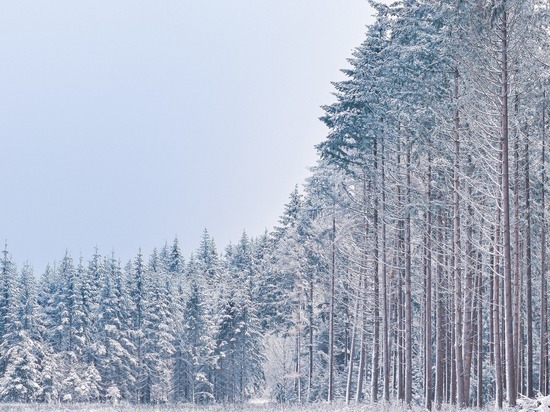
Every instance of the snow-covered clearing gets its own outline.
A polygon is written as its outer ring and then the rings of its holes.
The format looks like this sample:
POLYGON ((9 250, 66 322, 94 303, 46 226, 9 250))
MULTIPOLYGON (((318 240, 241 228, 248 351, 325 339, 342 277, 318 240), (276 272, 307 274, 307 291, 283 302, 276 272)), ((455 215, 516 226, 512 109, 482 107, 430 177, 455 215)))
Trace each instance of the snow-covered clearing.
MULTIPOLYGON (((233 412, 356 412, 400 412, 404 411, 419 412, 426 410, 421 407, 415 407, 408 409, 403 405, 395 404, 389 405, 379 404, 369 405, 365 404, 353 405, 317 403, 303 406, 296 406, 281 404, 264 403, 266 404, 237 404, 201 406, 193 405, 150 405, 142 406, 128 404, 118 405, 94 404, 0 404, 0 412, 43 412, 52 411, 111 412, 233 412)), ((442 407, 441 412, 452 412, 459 410, 449 405, 442 407)), ((479 412, 479 409, 473 408, 471 409, 460 409, 461 412, 479 412)), ((491 407, 482 410, 486 412, 499 410, 491 407)))

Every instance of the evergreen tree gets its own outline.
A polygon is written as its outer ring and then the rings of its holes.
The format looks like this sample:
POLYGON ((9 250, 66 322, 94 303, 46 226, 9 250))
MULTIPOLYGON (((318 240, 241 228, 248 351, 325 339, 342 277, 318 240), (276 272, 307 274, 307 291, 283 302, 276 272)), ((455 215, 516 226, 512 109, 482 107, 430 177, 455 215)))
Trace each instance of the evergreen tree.
POLYGON ((181 397, 181 401, 197 403, 211 402, 214 398, 212 384, 210 380, 215 370, 214 343, 212 336, 212 328, 202 300, 202 295, 197 283, 192 280, 191 293, 185 308, 183 329, 178 349, 178 359, 182 362, 181 397))
POLYGON ((96 340, 99 350, 98 372, 101 377, 101 398, 113 402, 123 399, 131 399, 135 381, 134 371, 136 366, 135 349, 131 341, 130 304, 129 297, 124 277, 118 262, 113 254, 106 264, 105 274, 102 278, 102 286, 99 297, 97 316, 96 340))
POLYGON ((148 282, 146 292, 148 298, 144 307, 142 349, 145 369, 143 393, 145 402, 160 403, 167 403, 172 397, 172 390, 171 385, 173 381, 172 374, 174 369, 172 364, 175 351, 173 345, 175 337, 171 308, 170 291, 167 287, 166 278, 167 274, 163 272, 158 254, 155 250, 151 256, 147 271, 148 282))
POLYGON ((6 368, 0 380, 0 397, 3 401, 14 402, 30 402, 38 400, 42 382, 41 360, 44 356, 43 344, 38 330, 37 319, 38 314, 36 300, 34 276, 30 267, 25 265, 17 282, 20 288, 16 296, 12 290, 12 295, 15 299, 11 302, 8 311, 13 313, 13 317, 6 318, 6 332, 0 345, 0 352, 2 361, 6 368))

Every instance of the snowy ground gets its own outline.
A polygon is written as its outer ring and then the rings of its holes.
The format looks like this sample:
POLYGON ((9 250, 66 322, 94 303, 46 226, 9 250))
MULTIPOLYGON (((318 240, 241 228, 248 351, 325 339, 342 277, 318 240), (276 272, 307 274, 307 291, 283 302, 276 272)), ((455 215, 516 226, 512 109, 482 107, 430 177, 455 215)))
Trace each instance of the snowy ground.
MULTIPOLYGON (((336 404, 330 405, 321 403, 301 407, 297 406, 274 404, 244 404, 201 406, 186 405, 154 406, 119 405, 92 404, 86 405, 82 404, 66 405, 68 404, 52 405, 43 405, 34 404, 30 405, 14 404, 6 404, 0 405, 0 412, 46 412, 71 411, 94 412, 215 412, 334 412, 400 412, 409 410, 404 406, 400 405, 385 405, 381 404, 371 405, 352 405, 348 406, 341 404, 336 404)), ((448 406, 441 409, 442 412, 448 412, 457 411, 457 409, 448 406)), ((422 407, 408 409, 412 412, 417 412, 426 411, 422 407)), ((479 412, 479 409, 461 409, 460 412, 471 412, 475 411, 479 412)), ((484 412, 496 411, 496 409, 488 408, 484 412)))

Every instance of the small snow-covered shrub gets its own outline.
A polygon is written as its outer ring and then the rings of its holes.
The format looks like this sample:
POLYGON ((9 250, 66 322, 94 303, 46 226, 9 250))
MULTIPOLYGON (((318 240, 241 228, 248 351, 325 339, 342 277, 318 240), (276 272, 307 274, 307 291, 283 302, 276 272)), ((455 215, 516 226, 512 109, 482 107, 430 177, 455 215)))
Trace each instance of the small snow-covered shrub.
POLYGON ((526 398, 522 398, 518 400, 518 404, 521 408, 520 412, 527 412, 546 411, 550 411, 550 396, 543 396, 540 394, 534 399, 526 398))

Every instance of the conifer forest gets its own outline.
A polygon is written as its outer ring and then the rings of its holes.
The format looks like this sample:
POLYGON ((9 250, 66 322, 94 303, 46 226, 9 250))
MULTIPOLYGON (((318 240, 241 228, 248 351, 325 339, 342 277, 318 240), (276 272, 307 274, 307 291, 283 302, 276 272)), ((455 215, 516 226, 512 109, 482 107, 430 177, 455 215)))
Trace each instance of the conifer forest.
POLYGON ((255 238, 244 232, 238 241, 219 249, 206 229, 199 245, 183 253, 177 238, 153 251, 139 251, 130 262, 122 262, 115 252, 76 258, 69 252, 53 258, 44 273, 35 273, 29 264, 17 267, 7 245, 0 257, 0 401, 14 403, 236 404, 259 398, 290 406, 320 402, 357 405, 399 405, 429 409, 515 407, 523 399, 550 396, 550 362, 549 358, 550 198, 547 194, 550 115, 550 3, 546 0, 400 0, 389 6, 373 2, 377 14, 364 39, 350 57, 345 80, 334 83, 334 102, 323 108, 328 133, 317 147, 319 158, 308 179, 292 192, 276 227, 255 238))

